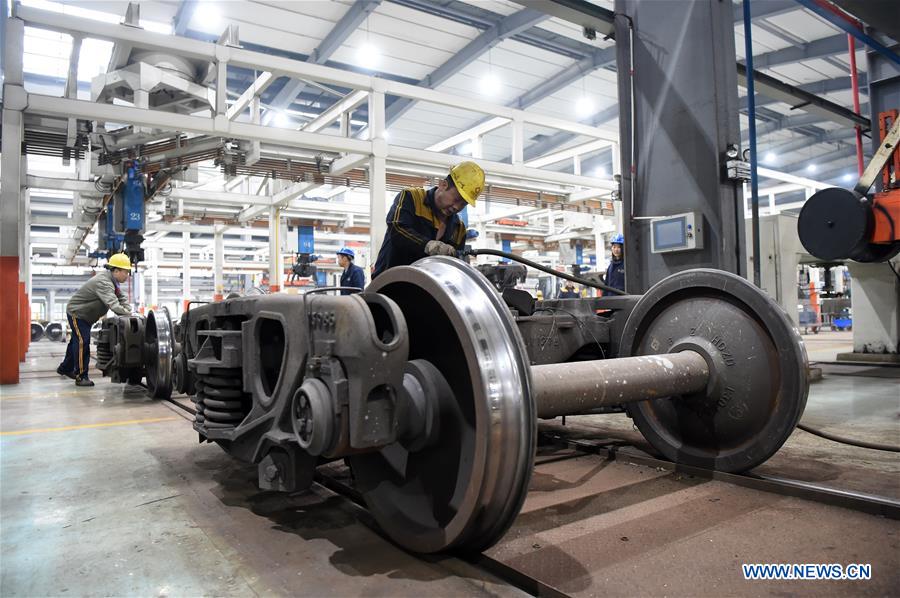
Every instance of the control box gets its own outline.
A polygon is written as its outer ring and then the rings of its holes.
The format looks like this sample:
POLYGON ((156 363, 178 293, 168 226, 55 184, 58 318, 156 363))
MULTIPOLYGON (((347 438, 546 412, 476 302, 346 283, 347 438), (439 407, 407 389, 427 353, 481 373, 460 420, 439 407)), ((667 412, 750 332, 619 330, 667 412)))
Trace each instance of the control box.
POLYGON ((703 249, 703 215, 698 212, 689 212, 670 216, 651 219, 651 253, 665 253, 703 249))

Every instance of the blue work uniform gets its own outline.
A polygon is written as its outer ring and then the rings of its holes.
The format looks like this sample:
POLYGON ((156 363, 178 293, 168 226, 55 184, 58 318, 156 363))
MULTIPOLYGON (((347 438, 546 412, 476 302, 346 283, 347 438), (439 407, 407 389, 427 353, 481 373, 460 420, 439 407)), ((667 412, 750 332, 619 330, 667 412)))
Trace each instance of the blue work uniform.
POLYGON ((345 289, 340 291, 341 295, 348 295, 360 292, 365 287, 365 276, 362 268, 352 263, 341 273, 340 283, 340 287, 355 287, 359 289, 358 291, 345 289))
POLYGON ((624 259, 617 260, 613 259, 609 264, 606 272, 605 283, 608 286, 624 291, 625 289, 625 272, 624 259))
POLYGON ((462 220, 456 215, 448 221, 443 236, 438 239, 437 233, 441 223, 434 204, 435 188, 427 190, 420 188, 408 188, 401 191, 396 197, 388 213, 386 221, 388 229, 377 258, 373 275, 373 279, 386 270, 395 266, 408 265, 426 256, 425 246, 429 241, 438 240, 451 245, 460 250, 464 248, 466 230, 462 220))

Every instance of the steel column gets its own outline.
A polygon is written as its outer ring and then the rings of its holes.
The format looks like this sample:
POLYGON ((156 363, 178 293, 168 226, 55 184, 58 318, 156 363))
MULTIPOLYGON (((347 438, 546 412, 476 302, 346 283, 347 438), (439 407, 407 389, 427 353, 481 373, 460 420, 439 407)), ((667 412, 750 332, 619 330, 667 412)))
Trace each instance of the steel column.
POLYGON ((224 296, 224 281, 223 274, 224 252, 224 228, 216 227, 214 234, 214 290, 213 301, 221 301, 224 296))
POLYGON ((3 183, 0 195, 0 288, 4 289, 0 294, 0 337, 6 342, 6 348, 0 351, 0 384, 19 383, 19 359, 21 352, 19 343, 24 331, 21 315, 22 297, 21 263, 22 255, 21 244, 23 232, 20 219, 20 205, 25 172, 22 168, 21 144, 23 137, 23 117, 24 99, 23 78, 24 22, 18 19, 4 19, 4 42, 3 65, 5 79, 2 118, 2 161, 3 183))
POLYGON ((745 50, 746 56, 746 83, 748 107, 749 132, 750 166, 751 182, 750 180, 752 226, 753 281, 756 286, 761 287, 761 268, 759 222, 759 200, 757 163, 755 89, 754 76, 751 16, 750 9, 750 0, 743 0, 745 50))
POLYGON ((280 291, 284 268, 281 253, 281 240, 279 239, 281 210, 274 206, 269 209, 269 287, 270 293, 276 293, 280 291))
POLYGON ((190 245, 191 233, 186 231, 182 233, 183 246, 182 259, 182 280, 183 310, 187 310, 188 304, 191 299, 191 252, 190 245))
POLYGON ((385 94, 379 90, 370 94, 368 100, 369 130, 370 137, 373 141, 373 155, 369 160, 370 220, 370 236, 369 249, 373 264, 387 230, 386 218, 387 209, 386 168, 387 144, 384 138, 385 126, 385 94))
POLYGON ((638 295, 671 273, 699 266, 717 268, 743 275, 746 270, 743 212, 740 200, 740 186, 725 178, 725 152, 729 145, 740 146, 733 5, 715 0, 673 0, 666 2, 638 0, 617 0, 615 6, 618 61, 619 82, 620 128, 627 292, 638 295), (700 211, 707 231, 703 249, 679 253, 653 254, 650 247, 650 218, 690 211, 700 211))
POLYGON ((152 251, 151 268, 151 294, 150 303, 151 309, 158 309, 159 295, 159 273, 160 249, 155 247, 152 251))

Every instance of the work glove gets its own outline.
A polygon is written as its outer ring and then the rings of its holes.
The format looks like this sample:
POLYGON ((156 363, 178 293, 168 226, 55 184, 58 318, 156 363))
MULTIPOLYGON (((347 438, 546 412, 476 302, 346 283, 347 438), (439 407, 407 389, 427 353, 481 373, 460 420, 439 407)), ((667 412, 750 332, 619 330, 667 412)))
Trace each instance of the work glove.
POLYGON ((457 252, 456 248, 446 243, 437 240, 427 241, 425 248, 425 253, 430 256, 437 255, 444 255, 453 257, 456 256, 457 252))

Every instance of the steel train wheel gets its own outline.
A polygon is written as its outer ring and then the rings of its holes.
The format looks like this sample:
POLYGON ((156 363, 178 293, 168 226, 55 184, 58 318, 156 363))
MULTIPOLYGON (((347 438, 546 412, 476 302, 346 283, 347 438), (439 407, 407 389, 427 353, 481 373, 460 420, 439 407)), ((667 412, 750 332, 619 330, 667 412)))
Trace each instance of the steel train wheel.
POLYGON ((147 384, 151 397, 159 399, 167 399, 171 396, 173 385, 174 333, 173 325, 167 308, 164 307, 160 310, 151 310, 147 317, 145 331, 145 338, 147 354, 145 359, 147 384))
POLYGON ((416 552, 429 553, 453 549, 476 552, 493 544, 505 533, 522 506, 533 466, 536 434, 536 414, 531 387, 529 361, 523 343, 506 306, 485 278, 463 262, 445 257, 429 257, 409 267, 396 267, 379 276, 365 291, 380 293, 394 300, 405 314, 410 338, 410 360, 423 359, 435 366, 452 388, 451 399, 440 402, 440 437, 420 451, 408 452, 398 442, 377 452, 348 457, 359 487, 378 523, 396 543, 416 552))
POLYGON ((741 277, 717 270, 699 269, 673 274, 654 286, 637 303, 626 324, 620 348, 620 356, 661 354, 683 350, 695 350, 710 363, 711 380, 705 396, 661 398, 632 404, 629 410, 638 428, 652 446, 673 462, 731 472, 744 471, 764 462, 776 452, 792 433, 804 410, 808 392, 807 355, 802 341, 785 312, 765 294, 741 277))

